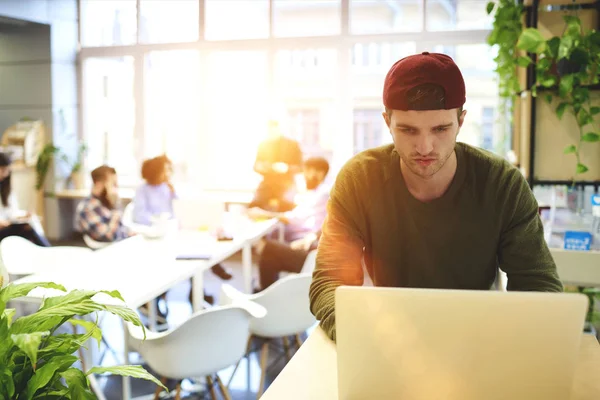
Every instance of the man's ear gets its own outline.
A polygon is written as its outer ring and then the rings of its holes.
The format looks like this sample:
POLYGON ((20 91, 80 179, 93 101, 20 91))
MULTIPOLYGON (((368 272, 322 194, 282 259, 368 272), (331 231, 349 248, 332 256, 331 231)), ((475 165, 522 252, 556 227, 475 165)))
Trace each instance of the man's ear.
POLYGON ((467 110, 463 110, 460 115, 458 119, 459 127, 459 129, 463 125, 465 117, 467 113, 467 110))
POLYGON ((382 114, 383 117, 385 122, 389 129, 391 124, 390 115, 386 112, 384 111, 382 114))

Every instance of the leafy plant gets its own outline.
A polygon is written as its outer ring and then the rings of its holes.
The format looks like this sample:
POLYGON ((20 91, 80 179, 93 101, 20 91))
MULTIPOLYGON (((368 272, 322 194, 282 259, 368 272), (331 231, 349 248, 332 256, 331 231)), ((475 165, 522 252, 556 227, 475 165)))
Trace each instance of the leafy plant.
POLYGON ((88 149, 86 143, 82 142, 80 142, 78 148, 77 157, 74 163, 72 164, 71 168, 71 172, 72 174, 81 171, 81 170, 83 166, 83 161, 88 149))
MULTIPOLYGON (((579 139, 576 144, 569 145, 564 150, 564 154, 573 154, 576 159, 575 177, 588 171, 588 167, 581 162, 580 153, 583 144, 600 141, 600 131, 596 119, 600 111, 600 107, 592 106, 590 98, 590 90, 589 85, 599 84, 600 46, 600 33, 595 30, 583 31, 580 20, 577 16, 569 15, 564 17, 565 29, 561 37, 555 37, 545 40, 541 33, 535 28, 529 28, 523 31, 517 44, 518 48, 538 55, 536 66, 536 82, 531 95, 536 96, 539 88, 548 89, 544 99, 550 103, 555 95, 561 100, 555 110, 557 116, 560 120, 567 111, 574 115, 579 131, 579 139)), ((527 57, 529 63, 533 61, 527 57)))
POLYGON ((498 52, 494 60, 497 64, 496 71, 499 77, 499 95, 504 100, 503 107, 505 110, 512 109, 513 101, 515 97, 521 90, 517 74, 517 66, 527 66, 529 62, 524 58, 519 56, 517 48, 517 43, 523 30, 521 19, 524 9, 523 5, 516 1, 512 0, 498 0, 498 2, 489 2, 487 5, 487 13, 490 14, 494 13, 493 29, 487 39, 489 46, 497 46, 498 52))
POLYGON ((146 379, 164 387, 159 381, 140 366, 123 366, 108 368, 95 367, 85 372, 73 366, 79 358, 74 355, 90 338, 97 340, 100 346, 101 330, 95 322, 73 319, 77 316, 83 316, 99 311, 107 311, 138 326, 143 326, 135 312, 124 306, 106 305, 95 302, 92 298, 100 292, 122 301, 121 295, 116 291, 96 291, 76 290, 60 296, 45 298, 37 312, 14 320, 15 310, 6 308, 8 300, 25 296, 32 290, 39 287, 65 291, 64 287, 53 283, 28 283, 16 285, 12 284, 0 290, 0 400, 73 399, 96 399, 90 388, 87 375, 106 372, 146 379), (57 329, 67 323, 83 326, 87 331, 83 334, 56 334, 57 329))
POLYGON ((589 304, 588 311, 586 315, 586 322, 593 325, 600 323, 600 313, 596 308, 596 301, 600 301, 600 289, 591 287, 566 287, 564 291, 569 292, 581 293, 587 296, 589 300, 589 304))
POLYGON ((62 151, 59 147, 57 147, 52 144, 46 144, 43 148, 38 157, 36 164, 36 171, 37 175, 36 180, 36 190, 39 190, 43 188, 46 177, 50 169, 53 160, 58 157, 61 161, 68 162, 68 158, 62 151))

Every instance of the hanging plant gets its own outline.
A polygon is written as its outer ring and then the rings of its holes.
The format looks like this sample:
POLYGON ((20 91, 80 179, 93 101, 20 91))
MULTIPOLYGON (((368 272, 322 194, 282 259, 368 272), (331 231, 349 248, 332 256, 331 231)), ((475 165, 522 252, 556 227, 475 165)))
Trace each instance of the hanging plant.
MULTIPOLYGON (((600 46, 600 33, 595 30, 584 32, 579 17, 572 15, 564 16, 565 29, 561 37, 554 37, 546 41, 540 32, 534 28, 525 29, 521 34, 517 44, 518 48, 537 55, 538 59, 536 66, 536 82, 532 90, 532 95, 537 96, 537 90, 546 89, 545 99, 549 104, 555 96, 561 100, 555 110, 557 117, 561 120, 565 112, 569 112, 575 116, 579 132, 579 141, 564 148, 564 154, 573 154, 576 160, 575 177, 588 171, 588 167, 582 163, 580 155, 582 146, 587 143, 600 142, 600 131, 597 119, 600 112, 600 107, 592 106, 590 96, 590 85, 599 84, 600 46)), ((532 60, 527 57, 527 62, 531 64, 532 60)))
POLYGON ((527 66, 531 60, 519 56, 519 52, 517 49, 517 43, 523 30, 523 26, 521 21, 524 10, 523 5, 513 0, 500 0, 497 2, 489 2, 487 5, 487 14, 494 14, 493 28, 487 39, 489 46, 497 46, 498 53, 494 60, 497 66, 495 71, 498 75, 499 79, 499 92, 504 110, 512 110, 512 106, 514 98, 521 90, 517 74, 517 66, 527 66))

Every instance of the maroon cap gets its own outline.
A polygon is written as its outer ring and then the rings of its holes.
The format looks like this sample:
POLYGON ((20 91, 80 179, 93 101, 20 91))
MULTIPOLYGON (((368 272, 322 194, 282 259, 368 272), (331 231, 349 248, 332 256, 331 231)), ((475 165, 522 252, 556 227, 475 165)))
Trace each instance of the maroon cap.
POLYGON ((461 108, 466 100, 466 93, 464 79, 458 67, 450 57, 444 54, 424 52, 423 53, 409 56, 397 61, 390 69, 385 78, 383 96, 383 102, 386 108, 394 110, 410 110, 406 95, 411 89, 424 84, 433 84, 441 86, 445 93, 445 109, 461 108))

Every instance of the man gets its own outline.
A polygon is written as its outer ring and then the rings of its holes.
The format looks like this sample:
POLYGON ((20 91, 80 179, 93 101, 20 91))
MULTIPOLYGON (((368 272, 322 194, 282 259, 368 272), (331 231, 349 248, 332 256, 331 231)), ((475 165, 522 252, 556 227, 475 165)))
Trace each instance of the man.
POLYGON ((255 197, 249 207, 258 207, 266 210, 284 212, 293 208, 293 204, 289 198, 289 194, 294 190, 294 176, 302 170, 302 153, 299 145, 295 140, 282 136, 278 120, 270 120, 269 125, 269 131, 267 139, 260 144, 254 166, 254 171, 264 176, 256 191, 255 197))
POLYGON ((326 176, 329 170, 329 164, 326 159, 319 157, 306 159, 303 169, 303 173, 306 184, 306 191, 295 196, 293 209, 285 212, 277 212, 267 211, 256 207, 249 209, 249 216, 256 218, 279 218, 285 225, 285 241, 290 242, 303 238, 308 234, 320 231, 327 212, 327 204, 330 188, 324 182, 326 176))
POLYGON ((121 240, 133 235, 128 228, 123 225, 122 220, 122 213, 117 207, 118 203, 117 180, 116 170, 110 166, 103 165, 93 170, 91 174, 93 184, 91 196, 84 200, 78 205, 75 218, 76 229, 83 234, 87 235, 94 240, 101 242, 112 242, 121 240))
POLYGON ((286 233, 291 244, 281 243, 276 241, 261 239, 254 248, 255 253, 259 256, 260 289, 264 290, 277 280, 281 271, 297 273, 302 269, 309 251, 316 248, 318 237, 327 212, 326 207, 329 196, 329 187, 323 182, 329 170, 329 163, 323 158, 310 158, 305 163, 304 170, 307 192, 302 196, 303 200, 298 199, 299 205, 293 210, 279 216, 288 222, 297 221, 296 228, 286 233))
POLYGON ((383 95, 385 110, 383 116, 393 138, 393 144, 369 150, 354 157, 342 168, 332 189, 327 216, 320 240, 316 266, 310 290, 311 309, 331 339, 336 340, 334 294, 339 285, 363 285, 362 259, 375 286, 392 287, 442 288, 486 290, 492 286, 499 267, 508 274, 508 290, 531 291, 563 291, 553 260, 544 239, 536 201, 521 173, 507 162, 489 153, 455 141, 465 118, 465 85, 461 72, 451 58, 445 55, 426 52, 401 59, 392 66, 385 79, 383 95))

